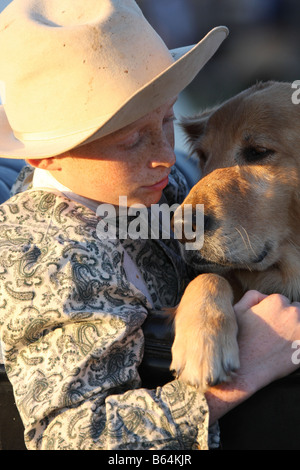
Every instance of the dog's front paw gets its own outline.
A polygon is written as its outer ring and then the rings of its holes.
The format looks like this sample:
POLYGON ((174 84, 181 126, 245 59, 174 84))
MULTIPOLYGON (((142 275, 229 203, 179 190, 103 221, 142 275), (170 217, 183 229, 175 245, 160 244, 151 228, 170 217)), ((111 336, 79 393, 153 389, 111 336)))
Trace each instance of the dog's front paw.
POLYGON ((196 330, 191 330, 187 337, 182 338, 180 334, 176 335, 172 349, 172 358, 171 369, 177 377, 190 384, 195 386, 204 392, 208 387, 225 381, 229 381, 234 373, 240 367, 239 356, 239 350, 237 342, 235 327, 232 334, 218 334, 204 329, 200 332, 196 330))
POLYGON ((215 275, 202 275, 189 285, 175 313, 175 337, 172 349, 172 358, 171 369, 177 377, 190 384, 197 387, 204 392, 208 387, 231 379, 232 375, 239 367, 239 350, 237 340, 237 323, 232 304, 231 288, 225 280, 215 275), (212 289, 212 283, 219 288, 220 289, 212 289))

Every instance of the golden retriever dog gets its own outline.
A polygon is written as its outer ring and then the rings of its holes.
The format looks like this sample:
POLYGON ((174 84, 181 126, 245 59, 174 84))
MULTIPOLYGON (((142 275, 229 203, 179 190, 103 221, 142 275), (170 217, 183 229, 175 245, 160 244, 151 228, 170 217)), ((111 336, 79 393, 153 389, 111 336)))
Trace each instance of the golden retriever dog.
POLYGON ((175 313, 175 339, 173 344, 171 369, 184 380, 205 390, 208 385, 227 380, 239 366, 239 356, 237 340, 237 325, 233 308, 234 303, 248 290, 254 289, 266 294, 282 293, 292 301, 300 301, 300 107, 292 103, 292 89, 289 83, 268 82, 257 84, 224 103, 197 116, 185 119, 182 124, 187 134, 192 151, 199 157, 203 177, 192 189, 183 203, 193 205, 204 204, 204 246, 198 251, 187 250, 189 240, 181 239, 183 256, 187 262, 202 273, 189 284, 175 313))

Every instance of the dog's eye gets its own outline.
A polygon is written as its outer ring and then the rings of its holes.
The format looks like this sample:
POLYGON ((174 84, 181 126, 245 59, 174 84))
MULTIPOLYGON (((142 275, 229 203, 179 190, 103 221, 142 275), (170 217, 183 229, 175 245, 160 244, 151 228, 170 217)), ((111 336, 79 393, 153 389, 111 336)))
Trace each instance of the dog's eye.
POLYGON ((273 154, 274 152, 273 150, 262 147, 257 147, 249 146, 251 147, 247 147, 242 150, 242 154, 246 161, 249 162, 255 162, 263 159, 273 154))

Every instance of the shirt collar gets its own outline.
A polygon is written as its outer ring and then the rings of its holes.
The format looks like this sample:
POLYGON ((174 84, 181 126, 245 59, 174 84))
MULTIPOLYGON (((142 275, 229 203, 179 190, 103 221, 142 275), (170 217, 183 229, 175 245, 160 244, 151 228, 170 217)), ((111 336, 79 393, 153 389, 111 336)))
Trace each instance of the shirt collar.
POLYGON ((100 203, 91 199, 86 198, 79 195, 73 192, 68 188, 60 183, 49 171, 37 168, 36 168, 34 172, 32 187, 35 189, 39 188, 40 189, 48 189, 57 190, 63 194, 68 198, 77 202, 87 207, 96 213, 97 208, 100 203))

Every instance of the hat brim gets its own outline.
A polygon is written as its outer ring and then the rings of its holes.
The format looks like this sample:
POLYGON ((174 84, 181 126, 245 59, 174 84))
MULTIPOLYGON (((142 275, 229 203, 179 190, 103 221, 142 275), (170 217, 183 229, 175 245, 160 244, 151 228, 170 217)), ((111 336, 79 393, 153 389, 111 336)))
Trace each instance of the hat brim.
POLYGON ((174 59, 174 63, 152 80, 137 91, 117 110, 111 115, 100 117, 98 122, 84 130, 57 138, 34 140, 17 139, 8 121, 3 105, 0 105, 0 156, 6 158, 30 159, 49 158, 61 154, 73 148, 98 139, 114 132, 132 123, 161 106, 177 95, 188 86, 204 66, 215 53, 228 34, 228 29, 224 26, 220 26, 211 30, 198 44, 170 51, 174 59))

